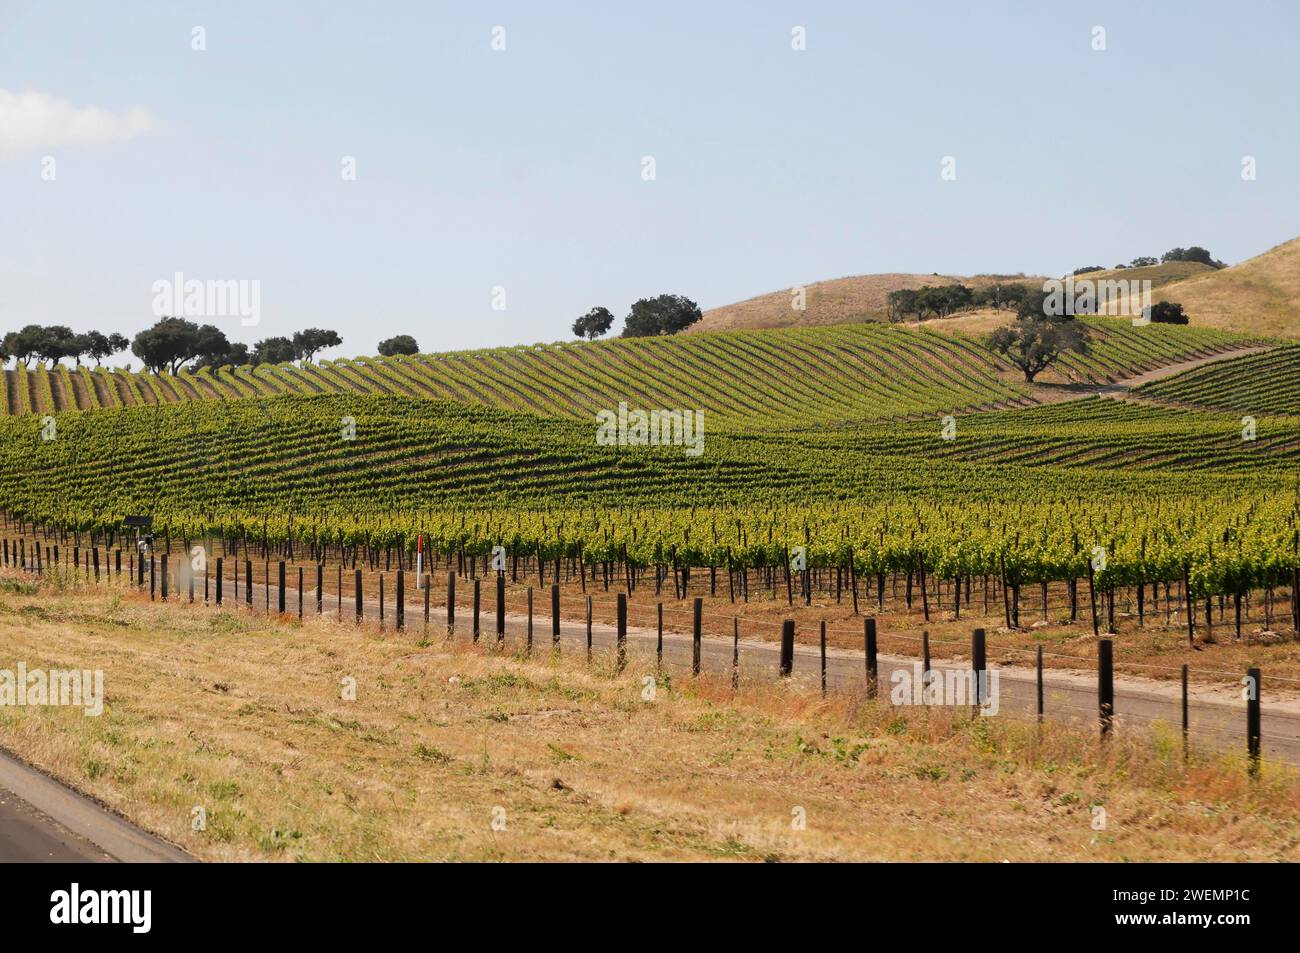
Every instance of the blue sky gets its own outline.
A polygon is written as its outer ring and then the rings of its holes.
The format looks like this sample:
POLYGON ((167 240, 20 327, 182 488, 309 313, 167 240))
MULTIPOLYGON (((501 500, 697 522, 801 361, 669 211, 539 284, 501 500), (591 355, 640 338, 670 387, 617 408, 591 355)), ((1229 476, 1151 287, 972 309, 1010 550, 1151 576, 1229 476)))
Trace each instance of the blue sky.
POLYGON ((133 333, 154 321, 152 283, 181 271, 187 278, 260 281, 261 325, 245 329, 234 316, 212 322, 245 342, 311 325, 336 328, 345 341, 333 354, 372 353, 380 337, 411 332, 426 351, 564 339, 575 316, 599 303, 621 316, 638 296, 686 293, 705 308, 819 279, 883 271, 1059 273, 1197 243, 1232 263, 1299 235, 1300 138, 1295 100, 1300 14, 1293 3, 653 3, 42 3, 0 0, 0 93, 35 106, 0 128, 0 329, 32 322, 133 333), (942 157, 956 157, 957 181, 940 179, 942 157), (1258 179, 1242 181, 1241 158, 1255 156, 1258 179), (806 50, 791 50, 793 27, 806 27, 806 50), (356 181, 341 176, 343 156, 356 157, 356 181), (654 156, 656 180, 642 180, 642 157, 654 156), (490 48, 495 26, 505 27, 505 51, 490 48), (192 50, 193 27, 206 30, 206 50, 192 50), (1106 50, 1093 50, 1093 27, 1105 27, 1106 50), (505 311, 492 309, 494 287, 505 288, 505 311), (41 177, 46 156, 55 159, 55 179, 41 177))

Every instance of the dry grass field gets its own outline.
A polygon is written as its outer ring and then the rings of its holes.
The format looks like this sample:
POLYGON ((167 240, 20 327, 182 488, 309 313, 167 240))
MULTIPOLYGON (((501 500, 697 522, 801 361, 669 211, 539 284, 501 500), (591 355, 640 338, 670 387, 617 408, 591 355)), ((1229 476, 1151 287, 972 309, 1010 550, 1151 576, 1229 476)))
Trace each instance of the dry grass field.
POLYGON ((827 280, 806 285, 806 311, 793 310, 791 289, 787 288, 733 304, 705 311, 701 320, 687 330, 691 331, 766 328, 821 325, 886 319, 885 311, 889 292, 902 289, 914 289, 960 282, 973 288, 980 288, 998 282, 1042 282, 1044 278, 1020 275, 979 275, 970 277, 897 273, 884 273, 827 280))
POLYGON ((801 683, 732 687, 723 681, 660 676, 650 697, 651 661, 634 656, 621 674, 608 658, 521 658, 457 642, 422 643, 368 626, 278 620, 234 610, 198 610, 70 584, 41 590, 9 578, 0 591, 1 667, 102 668, 107 700, 102 718, 58 707, 0 709, 0 745, 206 860, 1221 860, 1300 859, 1300 791, 1295 774, 1268 764, 1254 783, 1239 760, 1197 760, 1185 767, 1172 737, 1119 736, 1103 749, 1093 735, 1003 718, 970 718, 966 710, 906 709, 843 694, 824 699, 801 683), (196 807, 206 812, 206 830, 191 828, 196 807))
POLYGON ((1239 264, 1222 270, 1204 271, 1191 277, 1165 285, 1155 296, 1156 300, 1168 300, 1182 304, 1193 326, 1203 326, 1269 336, 1300 337, 1300 239, 1295 239, 1239 264))
MULTIPOLYGON (((1191 318, 1191 324, 1266 336, 1300 337, 1300 239, 1295 239, 1230 268, 1217 269, 1195 262, 1170 262, 1142 268, 1110 269, 1078 276, 1096 281, 1112 279, 1151 280, 1155 299, 1181 303, 1191 318)), ((691 331, 819 325, 884 319, 888 292, 958 282, 980 288, 997 281, 1043 282, 1042 276, 1008 275, 949 276, 934 274, 886 273, 840 278, 806 285, 806 311, 793 310, 790 288, 708 310, 691 331)), ((1012 318, 1011 313, 985 309, 923 323, 926 328, 978 338, 1012 318)))

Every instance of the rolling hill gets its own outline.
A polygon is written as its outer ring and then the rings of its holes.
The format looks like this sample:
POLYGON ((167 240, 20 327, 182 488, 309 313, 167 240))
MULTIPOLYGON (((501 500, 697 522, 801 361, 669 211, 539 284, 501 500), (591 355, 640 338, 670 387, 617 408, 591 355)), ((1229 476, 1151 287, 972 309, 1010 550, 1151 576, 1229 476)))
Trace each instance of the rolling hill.
MULTIPOLYGON (((819 328, 757 330, 498 348, 407 357, 343 359, 299 366, 291 364, 230 367, 171 375, 100 368, 17 368, 0 375, 0 405, 12 416, 198 401, 300 395, 350 394, 430 398, 581 420, 626 401, 632 406, 707 410, 711 420, 738 429, 768 429, 931 414, 1028 404, 1034 398, 1007 364, 971 337, 872 322, 819 328)), ((1250 340, 1224 331, 1154 326, 1139 329, 1122 320, 1093 319, 1093 340, 1087 355, 1069 355, 1043 382, 1101 384, 1167 365, 1240 347, 1250 340)))
POLYGON ((825 325, 851 322, 884 320, 887 297, 890 291, 956 283, 978 288, 999 282, 1042 282, 1043 278, 1022 275, 980 275, 968 277, 933 274, 883 273, 834 279, 806 285, 806 310, 793 310, 791 289, 787 288, 733 304, 708 310, 690 332, 825 325))
POLYGON ((1271 336, 1300 337, 1300 239, 1294 239, 1246 261, 1224 269, 1206 271, 1166 285, 1155 298, 1182 304, 1193 325, 1271 336))

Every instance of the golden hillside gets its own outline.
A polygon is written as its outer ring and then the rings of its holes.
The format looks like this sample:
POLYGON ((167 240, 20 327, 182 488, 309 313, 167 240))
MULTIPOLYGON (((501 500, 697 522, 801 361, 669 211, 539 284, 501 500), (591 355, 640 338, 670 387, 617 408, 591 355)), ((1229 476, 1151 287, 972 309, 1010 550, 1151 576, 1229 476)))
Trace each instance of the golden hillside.
POLYGON ((1198 262, 1172 261, 1151 266, 1117 269, 1107 269, 1076 276, 1076 279, 1089 279, 1095 281, 1114 280, 1151 281, 1153 289, 1159 289, 1167 285, 1197 276, 1216 273, 1216 269, 1211 266, 1198 262))
POLYGON ((892 291, 959 282, 977 289, 998 282, 1042 282, 1044 278, 1022 275, 980 275, 967 277, 932 274, 886 273, 840 278, 806 285, 806 311, 795 310, 792 305, 792 290, 787 288, 743 301, 705 311, 702 319, 691 327, 690 331, 766 328, 822 325, 871 320, 884 320, 887 295, 892 291))
POLYGON ((1155 298, 1182 304, 1193 326, 1206 326, 1255 334, 1300 337, 1300 239, 1293 239, 1249 260, 1225 269, 1207 272, 1165 286, 1155 298))

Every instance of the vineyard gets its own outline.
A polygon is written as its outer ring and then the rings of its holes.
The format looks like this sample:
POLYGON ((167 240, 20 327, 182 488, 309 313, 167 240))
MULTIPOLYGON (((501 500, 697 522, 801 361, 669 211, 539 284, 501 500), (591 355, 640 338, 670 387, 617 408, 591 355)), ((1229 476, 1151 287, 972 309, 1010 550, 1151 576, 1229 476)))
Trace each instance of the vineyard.
MULTIPOLYGON (((512 347, 408 357, 343 359, 299 366, 291 364, 226 367, 169 375, 83 367, 18 367, 0 376, 5 391, 0 406, 10 416, 240 398, 337 394, 422 397, 585 420, 598 409, 629 405, 702 409, 717 421, 751 429, 943 413, 972 408, 1018 407, 1033 400, 996 355, 963 337, 870 323, 819 328, 697 334, 673 337, 512 347)), ((1077 383, 1104 383, 1180 361, 1210 355, 1249 343, 1249 339, 1222 331, 1153 325, 1140 328, 1114 319, 1089 319, 1094 330, 1088 355, 1070 355, 1050 378, 1077 383)))
POLYGON ((1214 363, 1159 381, 1144 385, 1137 390, 1141 396, 1186 405, 1237 411, 1248 414, 1300 414, 1300 347, 1289 346, 1214 363))
POLYGON ((912 572, 955 581, 994 576, 1010 586, 1093 577, 1102 589, 1174 581, 1197 597, 1293 586, 1300 563, 1300 527, 1295 464, 1300 451, 1300 423, 1261 419, 1257 441, 1243 442, 1236 417, 1092 398, 1022 410, 974 414, 959 419, 954 440, 943 439, 937 419, 796 433, 710 435, 707 454, 695 459, 672 447, 614 448, 596 446, 591 425, 442 401, 337 395, 175 405, 59 416, 56 437, 44 440, 39 420, 7 419, 0 426, 0 507, 24 522, 67 527, 111 540, 128 513, 153 513, 159 532, 180 539, 219 537, 228 541, 367 554, 396 550, 409 557, 419 533, 441 554, 481 557, 500 544, 512 555, 647 567, 784 567, 792 551, 803 546, 809 568, 843 570, 854 578, 912 572), (354 440, 342 423, 355 421, 354 440))

